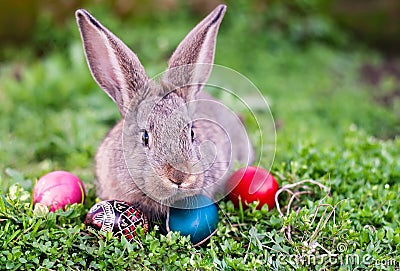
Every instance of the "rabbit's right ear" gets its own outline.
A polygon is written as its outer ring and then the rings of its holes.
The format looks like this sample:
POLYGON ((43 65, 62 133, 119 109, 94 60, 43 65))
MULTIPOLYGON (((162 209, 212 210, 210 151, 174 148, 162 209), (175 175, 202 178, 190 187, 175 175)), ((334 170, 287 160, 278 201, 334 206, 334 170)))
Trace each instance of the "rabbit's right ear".
POLYGON ((80 9, 76 11, 76 17, 81 36, 86 57, 91 73, 98 84, 115 102, 118 106, 121 114, 123 117, 128 108, 131 101, 135 95, 144 85, 148 79, 144 69, 136 55, 119 39, 107 29, 103 26, 91 15, 85 9, 80 9))
POLYGON ((182 86, 187 85, 192 86, 187 89, 183 88, 177 89, 175 92, 186 100, 188 101, 192 100, 201 89, 207 81, 211 73, 213 65, 217 37, 218 31, 226 10, 226 5, 222 4, 218 6, 206 17, 191 30, 188 35, 184 38, 170 58, 168 64, 169 71, 165 75, 171 83, 176 86, 182 86))

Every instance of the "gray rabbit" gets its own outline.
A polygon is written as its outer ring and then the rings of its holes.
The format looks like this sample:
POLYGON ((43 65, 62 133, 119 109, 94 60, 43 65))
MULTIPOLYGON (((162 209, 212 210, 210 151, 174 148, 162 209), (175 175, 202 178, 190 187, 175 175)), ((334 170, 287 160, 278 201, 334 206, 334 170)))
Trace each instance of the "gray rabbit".
POLYGON ((107 134, 96 155, 97 194, 102 200, 117 199, 137 203, 152 219, 163 217, 171 206, 178 200, 196 194, 204 194, 216 200, 225 194, 225 182, 234 167, 239 164, 246 165, 250 163, 253 155, 250 142, 239 118, 211 96, 201 91, 212 73, 217 32, 226 10, 226 5, 219 5, 191 31, 179 45, 169 60, 168 69, 158 80, 149 78, 136 55, 120 40, 84 9, 76 10, 76 16, 87 61, 92 75, 98 84, 113 100, 118 106, 122 119, 107 134))

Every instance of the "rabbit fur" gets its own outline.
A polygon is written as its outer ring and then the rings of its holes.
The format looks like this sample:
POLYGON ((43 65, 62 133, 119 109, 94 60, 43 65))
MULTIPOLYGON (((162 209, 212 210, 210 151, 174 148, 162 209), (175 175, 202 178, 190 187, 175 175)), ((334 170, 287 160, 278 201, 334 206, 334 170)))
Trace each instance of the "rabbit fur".
POLYGON ((151 80, 147 75, 137 56, 119 39, 107 29, 88 12, 82 9, 76 11, 76 17, 82 40, 86 59, 92 75, 97 83, 113 100, 118 106, 122 119, 108 132, 100 146, 95 158, 95 166, 97 193, 102 200, 117 199, 138 204, 152 219, 163 217, 176 200, 196 194, 203 194, 215 199, 224 193, 224 183, 231 172, 235 163, 248 164, 252 158, 252 148, 238 116, 220 111, 220 103, 209 95, 201 91, 211 73, 215 50, 217 33, 226 9, 226 5, 219 5, 192 30, 179 45, 169 60, 167 72, 158 80, 151 80), (232 146, 232 141, 241 143, 232 146))

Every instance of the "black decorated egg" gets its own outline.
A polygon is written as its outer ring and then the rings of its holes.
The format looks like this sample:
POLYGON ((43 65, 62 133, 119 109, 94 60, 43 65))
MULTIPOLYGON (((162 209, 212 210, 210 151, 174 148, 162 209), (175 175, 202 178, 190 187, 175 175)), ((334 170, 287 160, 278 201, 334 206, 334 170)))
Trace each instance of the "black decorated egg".
POLYGON ((131 204, 123 201, 115 200, 109 200, 105 201, 102 201, 92 206, 87 215, 85 221, 86 226, 90 227, 103 232, 113 232, 114 237, 124 235, 127 240, 130 241, 136 236, 136 230, 140 225, 147 233, 149 225, 147 217, 142 211, 131 204))

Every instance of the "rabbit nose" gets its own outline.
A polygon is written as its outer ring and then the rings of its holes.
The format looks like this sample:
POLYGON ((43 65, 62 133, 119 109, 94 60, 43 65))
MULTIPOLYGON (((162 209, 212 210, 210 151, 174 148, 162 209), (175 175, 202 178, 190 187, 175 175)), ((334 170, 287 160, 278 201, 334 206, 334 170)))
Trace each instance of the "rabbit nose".
POLYGON ((190 175, 177 169, 168 164, 166 167, 167 170, 166 171, 168 178, 171 182, 175 184, 180 185, 186 180, 187 180, 189 176, 190 175))
POLYGON ((187 178, 187 174, 184 173, 178 170, 174 170, 172 174, 172 176, 170 176, 169 180, 174 183, 178 185, 182 184, 187 178))

